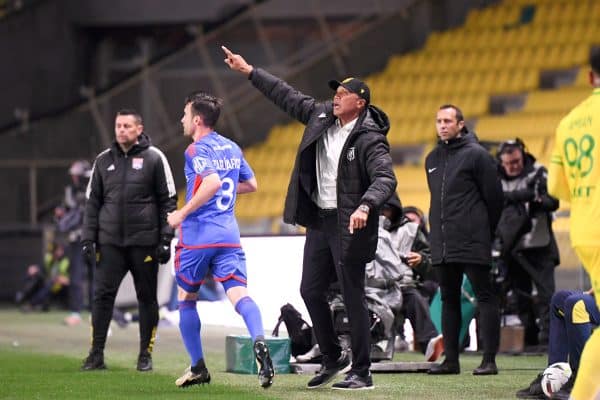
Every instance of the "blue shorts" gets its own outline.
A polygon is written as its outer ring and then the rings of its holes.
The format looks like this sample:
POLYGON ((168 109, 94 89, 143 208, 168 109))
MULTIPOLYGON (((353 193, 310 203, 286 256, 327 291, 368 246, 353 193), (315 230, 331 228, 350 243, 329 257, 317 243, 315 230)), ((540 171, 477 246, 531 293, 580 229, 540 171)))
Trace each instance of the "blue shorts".
POLYGON ((176 246, 175 259, 175 274, 176 280, 179 286, 189 293, 193 293, 197 292, 202 284, 207 273, 211 272, 215 281, 221 282, 226 290, 234 286, 242 286, 246 287, 247 283, 246 264, 245 254, 241 247, 223 247, 189 248, 176 246))

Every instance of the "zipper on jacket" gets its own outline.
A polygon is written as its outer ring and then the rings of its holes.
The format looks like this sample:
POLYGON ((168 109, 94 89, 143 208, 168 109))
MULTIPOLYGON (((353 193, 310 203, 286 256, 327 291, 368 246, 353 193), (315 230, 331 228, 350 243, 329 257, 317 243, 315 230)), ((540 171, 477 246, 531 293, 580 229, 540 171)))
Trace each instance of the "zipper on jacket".
POLYGON ((445 185, 447 166, 448 152, 446 148, 446 153, 444 159, 444 164, 442 176, 441 192, 440 201, 440 213, 441 221, 442 243, 442 262, 444 262, 446 254, 446 238, 444 216, 444 203, 445 185))
POLYGON ((125 224, 126 219, 125 217, 126 213, 125 206, 125 190, 127 171, 127 165, 128 157, 127 153, 124 153, 123 167, 121 183, 122 184, 120 192, 121 192, 120 201, 120 213, 121 221, 119 231, 120 229, 120 239, 122 244, 125 245, 126 238, 125 237, 125 231, 126 233, 125 224))

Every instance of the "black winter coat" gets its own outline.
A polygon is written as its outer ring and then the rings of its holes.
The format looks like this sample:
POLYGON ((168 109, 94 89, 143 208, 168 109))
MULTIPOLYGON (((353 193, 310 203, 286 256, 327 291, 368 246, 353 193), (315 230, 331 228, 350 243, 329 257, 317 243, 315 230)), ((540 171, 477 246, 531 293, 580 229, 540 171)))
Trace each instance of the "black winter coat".
MULTIPOLYGON (((552 213, 559 208, 559 200, 548 194, 547 187, 547 169, 536 161, 535 157, 526 151, 524 157, 524 168, 520 175, 515 177, 508 177, 501 166, 499 172, 505 200, 504 214, 512 206, 520 205, 527 212, 529 229, 516 238, 521 240, 514 244, 520 251, 528 251, 534 249, 545 249, 537 253, 537 262, 541 258, 552 260, 555 265, 559 264, 559 252, 552 228, 552 213)), ((519 227, 513 227, 503 226, 505 232, 519 227)), ((502 249, 509 253, 514 248, 502 249)), ((498 231, 502 230, 500 225, 498 231)))
MULTIPOLYGON (((341 242, 342 257, 365 262, 371 261, 374 257, 377 246, 379 209, 395 190, 396 184, 388 143, 385 136, 389 128, 389 121, 384 112, 373 106, 360 115, 341 152, 338 169, 337 186, 338 226, 341 233, 341 242), (355 231, 352 236, 348 230, 350 216, 361 203, 371 206, 366 228, 355 231)), ((254 86, 278 106, 306 126, 296 157, 286 196, 284 212, 284 222, 292 224, 297 224, 310 228, 318 228, 318 209, 311 196, 317 187, 316 166, 316 142, 335 122, 332 101, 318 102, 313 98, 303 94, 293 88, 284 81, 259 68, 254 68, 249 78, 254 86)))
POLYGON ((151 144, 149 137, 143 134, 138 139, 139 143, 135 145, 125 154, 115 141, 111 147, 98 155, 93 166, 92 176, 88 186, 82 241, 90 241, 100 244, 108 244, 118 246, 153 246, 158 244, 161 237, 173 237, 173 229, 166 223, 167 213, 176 209, 177 197, 173 178, 169 164, 163 153, 151 144))
POLYGON ((475 135, 466 130, 460 137, 445 142, 439 141, 436 147, 427 156, 425 165, 428 184, 431 196, 430 209, 430 238, 432 261, 433 265, 454 262, 487 265, 491 265, 491 243, 503 206, 503 192, 497 173, 496 163, 492 156, 480 145, 475 135))

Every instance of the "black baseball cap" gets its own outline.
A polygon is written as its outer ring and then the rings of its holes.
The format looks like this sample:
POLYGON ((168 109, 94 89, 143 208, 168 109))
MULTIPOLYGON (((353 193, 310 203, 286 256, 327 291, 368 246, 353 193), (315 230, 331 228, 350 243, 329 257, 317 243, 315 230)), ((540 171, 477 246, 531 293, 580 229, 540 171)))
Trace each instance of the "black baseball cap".
POLYGON ((361 98, 365 100, 368 105, 370 102, 370 90, 368 86, 362 81, 353 77, 349 77, 341 81, 333 80, 329 80, 329 87, 334 90, 337 90, 340 85, 349 91, 356 94, 361 98))

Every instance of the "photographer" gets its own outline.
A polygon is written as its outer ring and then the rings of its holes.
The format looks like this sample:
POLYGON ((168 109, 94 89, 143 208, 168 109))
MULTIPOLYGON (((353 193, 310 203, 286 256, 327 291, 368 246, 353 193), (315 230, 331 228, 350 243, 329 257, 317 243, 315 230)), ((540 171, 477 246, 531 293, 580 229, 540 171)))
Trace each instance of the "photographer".
POLYGON ((500 165, 499 172, 505 199, 503 213, 496 232, 501 246, 502 259, 506 266, 506 273, 510 288, 515 292, 517 299, 517 308, 519 316, 525 328, 525 344, 546 346, 548 342, 550 300, 555 290, 554 268, 559 264, 559 255, 551 224, 552 220, 551 213, 559 207, 559 201, 547 193, 547 170, 527 151, 523 142, 519 138, 500 143, 497 154, 500 165), (534 303, 532 294, 533 284, 537 290, 537 301, 534 303))

